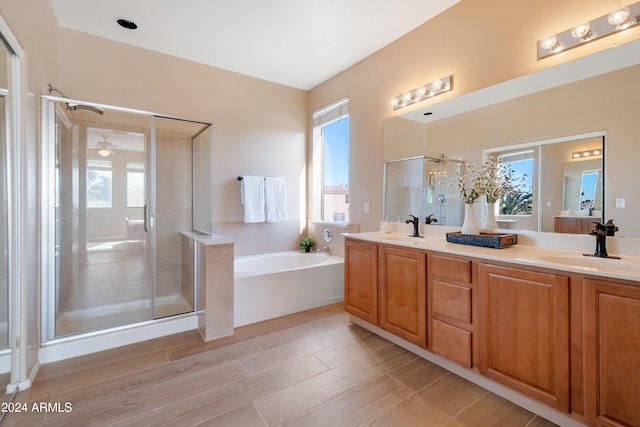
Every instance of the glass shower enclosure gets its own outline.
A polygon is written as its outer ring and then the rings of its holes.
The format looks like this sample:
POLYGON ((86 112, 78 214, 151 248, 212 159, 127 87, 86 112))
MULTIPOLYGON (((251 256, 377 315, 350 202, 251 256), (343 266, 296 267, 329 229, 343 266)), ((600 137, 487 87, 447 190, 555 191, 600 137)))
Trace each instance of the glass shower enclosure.
POLYGON ((457 189, 457 170, 465 161, 425 156, 414 157, 388 161, 384 165, 384 191, 383 218, 388 221, 399 221, 404 222, 411 214, 419 218, 421 222, 425 222, 425 217, 430 216, 438 221, 433 225, 460 226, 462 221, 463 204, 457 189))
MULTIPOLYGON (((43 337, 46 341, 66 336, 90 332, 196 311, 193 273, 182 270, 189 268, 183 259, 182 235, 193 231, 193 165, 198 156, 194 151, 194 140, 211 145, 210 124, 161 116, 140 111, 72 101, 66 98, 43 97, 44 137, 44 236, 43 247, 48 247, 43 274, 51 280, 43 280, 43 337)), ((206 181, 201 192, 211 191, 206 181)), ((211 165, 210 158, 198 164, 211 165)))

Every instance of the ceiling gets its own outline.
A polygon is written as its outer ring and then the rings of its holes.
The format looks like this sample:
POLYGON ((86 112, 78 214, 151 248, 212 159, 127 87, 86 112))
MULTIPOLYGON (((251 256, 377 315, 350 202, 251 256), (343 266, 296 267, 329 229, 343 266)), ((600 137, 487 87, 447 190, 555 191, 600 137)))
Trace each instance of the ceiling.
POLYGON ((237 0, 233 1, 213 0, 50 0, 60 26, 136 46, 304 90, 309 90, 365 58, 461 0, 237 0), (116 25, 116 18, 126 18, 138 24, 137 30, 128 30, 116 25))

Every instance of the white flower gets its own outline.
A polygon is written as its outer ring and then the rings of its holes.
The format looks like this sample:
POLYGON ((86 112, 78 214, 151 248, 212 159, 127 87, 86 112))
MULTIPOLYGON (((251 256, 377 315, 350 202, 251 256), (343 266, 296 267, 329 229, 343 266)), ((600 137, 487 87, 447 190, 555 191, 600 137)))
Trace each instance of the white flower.
POLYGON ((457 170, 457 179, 458 189, 465 204, 471 204, 476 202, 482 194, 481 187, 481 183, 479 179, 479 175, 476 174, 475 167, 473 164, 464 162, 463 166, 459 166, 457 170))

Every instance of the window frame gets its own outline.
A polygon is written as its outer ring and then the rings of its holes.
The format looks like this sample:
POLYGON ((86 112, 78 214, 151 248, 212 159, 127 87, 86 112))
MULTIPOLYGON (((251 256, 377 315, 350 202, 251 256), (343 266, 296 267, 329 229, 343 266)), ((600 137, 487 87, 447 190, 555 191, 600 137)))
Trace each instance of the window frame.
POLYGON ((315 221, 331 224, 344 225, 348 224, 350 219, 349 192, 350 148, 350 129, 349 98, 343 98, 313 113, 313 121, 312 142, 313 146, 312 155, 312 159, 311 212, 310 218, 315 221), (332 218, 325 218, 325 180, 324 165, 325 151, 324 128, 329 125, 346 117, 349 119, 347 126, 347 157, 346 161, 347 165, 347 181, 345 197, 345 216, 344 221, 337 221, 332 218))

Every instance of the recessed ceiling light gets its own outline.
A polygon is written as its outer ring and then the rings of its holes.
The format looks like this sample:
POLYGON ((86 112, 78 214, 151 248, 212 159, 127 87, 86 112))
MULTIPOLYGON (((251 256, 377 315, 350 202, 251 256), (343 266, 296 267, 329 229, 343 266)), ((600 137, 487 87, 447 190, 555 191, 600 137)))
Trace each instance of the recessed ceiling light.
POLYGON ((134 30, 138 28, 137 24, 134 22, 128 19, 124 18, 119 18, 115 21, 122 27, 130 30, 134 30))

